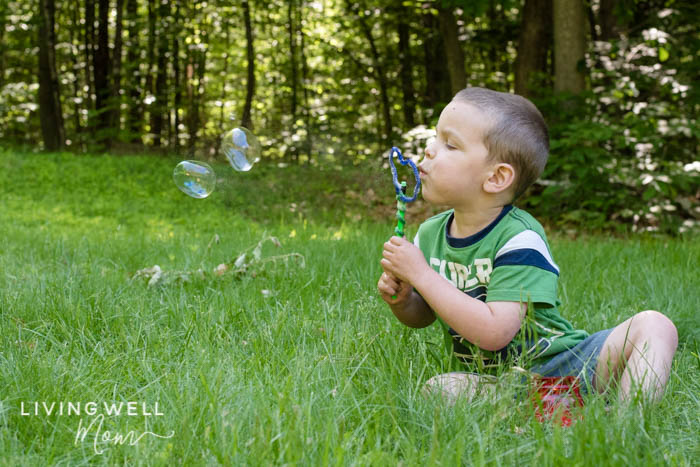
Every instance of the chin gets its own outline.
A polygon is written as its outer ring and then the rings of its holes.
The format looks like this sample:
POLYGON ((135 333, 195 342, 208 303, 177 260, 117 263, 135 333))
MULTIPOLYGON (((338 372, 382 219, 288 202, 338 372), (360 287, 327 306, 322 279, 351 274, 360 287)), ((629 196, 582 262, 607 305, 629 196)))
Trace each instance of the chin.
POLYGON ((440 204, 440 200, 435 198, 429 194, 423 193, 422 192, 421 196, 424 201, 430 204, 435 205, 436 205, 440 204))

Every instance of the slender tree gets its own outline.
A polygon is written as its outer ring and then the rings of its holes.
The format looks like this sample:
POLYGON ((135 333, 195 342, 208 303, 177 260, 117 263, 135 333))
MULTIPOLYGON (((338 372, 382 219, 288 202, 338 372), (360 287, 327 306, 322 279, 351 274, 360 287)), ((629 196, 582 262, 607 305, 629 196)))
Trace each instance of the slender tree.
POLYGON ((3 2, 0 6, 0 88, 4 86, 6 68, 5 61, 5 51, 6 47, 5 40, 5 25, 7 21, 7 8, 6 3, 3 2))
POLYGON ((199 18, 199 10, 203 9, 203 3, 195 2, 192 5, 194 9, 190 11, 190 20, 187 30, 193 42, 188 48, 187 67, 187 92, 189 103, 187 122, 189 136, 188 143, 188 153, 193 154, 196 148, 201 127, 206 116, 201 110, 202 98, 204 96, 205 68, 207 60, 207 46, 208 22, 199 18), (199 22, 196 31, 193 25, 195 21, 199 22))
MULTIPOLYGON (((152 121, 154 110, 153 102, 154 88, 154 75, 156 68, 156 56, 155 52, 156 42, 156 24, 158 17, 158 12, 156 6, 156 0, 148 0, 148 27, 146 51, 146 62, 145 71, 146 75, 145 82, 144 98, 152 133, 152 121)), ((146 120, 144 116, 144 121, 146 120)))
POLYGON ((116 0, 116 18, 114 47, 112 55, 112 60, 113 64, 111 80, 112 80, 111 90, 111 97, 109 117, 109 123, 110 127, 116 130, 117 134, 121 124, 121 93, 122 85, 121 81, 122 67, 123 31, 123 20, 124 0, 116 0))
POLYGON ((451 89, 453 95, 465 88, 467 84, 465 68, 465 62, 464 53, 458 37, 458 26, 454 14, 453 7, 445 6, 441 4, 438 8, 438 14, 439 24, 447 59, 447 66, 449 74, 451 89))
MULTIPOLYGON (((81 121, 81 108, 79 103, 83 101, 83 93, 81 89, 81 81, 79 78, 82 69, 88 66, 80 62, 80 57, 78 53, 78 47, 71 47, 71 48, 71 59, 72 71, 75 77, 72 81, 73 99, 74 104, 70 111, 72 114, 74 135, 73 140, 77 143, 73 146, 82 149, 83 147, 83 127, 81 121)), ((69 40, 71 44, 77 44, 80 40, 79 36, 81 28, 80 19, 80 8, 71 8, 71 27, 67 28, 69 33, 69 40)))
POLYGON ((360 29, 368 44, 370 51, 370 55, 372 62, 372 73, 378 85, 384 127, 380 140, 385 144, 393 138, 393 128, 388 90, 389 86, 384 64, 376 43, 372 30, 364 10, 362 10, 355 4, 349 4, 349 7, 357 19, 359 24, 360 29))
POLYGON ((600 0, 599 12, 598 14, 600 29, 600 33, 599 40, 607 41, 618 38, 623 28, 623 22, 616 10, 619 6, 620 2, 615 0, 600 0))
POLYGON ((300 53, 302 72, 302 86, 304 109, 304 118, 306 134, 306 139, 305 150, 307 157, 307 163, 311 163, 313 147, 313 139, 311 113, 309 98, 309 88, 310 72, 306 52, 306 45, 305 34, 301 17, 304 4, 303 0, 301 0, 301 4, 298 13, 298 19, 299 29, 298 27, 300 53))
MULTIPOLYGON (((297 38, 295 32, 295 28, 296 18, 294 12, 294 7, 297 0, 288 0, 287 17, 287 28, 289 44, 289 77, 291 90, 290 107, 291 125, 292 131, 296 133, 297 121, 298 94, 297 93, 299 77, 298 76, 297 53, 297 38)), ((293 160, 298 160, 299 152, 296 144, 290 144, 289 149, 293 160)))
POLYGON ((55 5, 54 0, 40 0, 38 17, 39 67, 38 73, 39 81, 39 107, 41 126, 45 149, 53 151, 62 148, 65 142, 65 132, 60 98, 58 77, 56 69, 55 52, 56 37, 55 32, 55 5))
POLYGON ((84 66, 86 87, 85 91, 86 97, 86 105, 88 112, 88 119, 87 128, 89 133, 92 134, 96 124, 94 114, 90 111, 94 110, 94 102, 93 97, 95 90, 93 67, 93 60, 95 49, 95 5, 94 0, 85 0, 84 4, 85 8, 84 46, 85 58, 85 68, 84 66))
POLYGON ((180 39, 178 33, 181 20, 180 5, 177 1, 175 4, 174 25, 172 36, 172 62, 174 90, 174 105, 172 110, 173 118, 173 131, 172 146, 176 152, 178 152, 180 136, 179 130, 180 124, 179 110, 182 105, 182 90, 180 62, 180 39))
POLYGON ((401 89, 403 98, 403 104, 402 108, 404 117, 404 123, 409 127, 414 127, 416 124, 415 119, 416 105, 415 92, 413 82, 413 58, 411 53, 410 36, 410 27, 407 19, 408 15, 408 10, 403 4, 403 0, 399 0, 396 7, 397 11, 397 29, 399 41, 398 45, 399 51, 401 89))
POLYGON ((441 102, 446 102, 450 100, 452 96, 449 72, 447 68, 447 59, 443 43, 442 36, 438 33, 439 29, 437 18, 433 15, 428 13, 422 15, 423 33, 423 66, 425 87, 423 93, 423 106, 432 109, 441 102))
POLYGON ((98 27, 97 42, 93 57, 93 67, 95 91, 96 134, 95 136, 98 144, 108 148, 111 144, 110 125, 112 98, 112 84, 111 80, 112 64, 110 59, 109 46, 109 0, 98 0, 98 27))
POLYGON ((252 103, 255 92, 255 56, 253 40, 253 32, 251 18, 251 12, 250 5, 248 0, 243 0, 242 3, 246 40, 247 62, 247 73, 246 96, 242 114, 241 123, 243 126, 252 130, 253 126, 251 116, 252 103))
POLYGON ((516 93, 531 98, 535 93, 533 87, 533 78, 536 73, 545 73, 547 69, 547 60, 551 42, 552 20, 551 14, 552 6, 552 0, 526 0, 522 12, 516 62, 515 63, 515 80, 514 87, 516 93))
POLYGON ((555 68, 554 87, 555 91, 577 94, 585 90, 585 75, 583 71, 583 63, 586 45, 585 34, 585 28, 586 20, 582 0, 553 0, 554 48, 554 60, 555 68))
POLYGON ((141 134, 143 119, 143 109, 141 91, 143 84, 141 69, 141 56, 139 36, 139 28, 140 24, 138 14, 138 0, 127 0, 126 7, 127 32, 128 36, 126 68, 129 78, 126 82, 128 98, 128 114, 126 127, 129 141, 133 143, 136 142, 141 142, 141 134))
POLYGON ((155 95, 155 100, 152 106, 151 121, 151 131, 153 135, 154 146, 159 148, 162 144, 162 136, 164 123, 168 108, 168 99, 167 76, 169 45, 170 25, 169 27, 170 3, 166 1, 161 1, 159 6, 158 15, 161 26, 157 32, 157 38, 158 46, 156 75, 154 95, 155 95))
MULTIPOLYGON (((231 43, 230 39, 231 35, 230 26, 231 26, 228 15, 224 15, 222 19, 222 24, 225 48, 223 55, 223 62, 221 75, 223 78, 221 85, 219 121, 219 130, 222 135, 226 128, 227 118, 226 120, 224 105, 227 99, 227 85, 229 73, 229 62, 231 47, 231 43)), ((218 139, 217 142, 217 151, 222 140, 218 139)))

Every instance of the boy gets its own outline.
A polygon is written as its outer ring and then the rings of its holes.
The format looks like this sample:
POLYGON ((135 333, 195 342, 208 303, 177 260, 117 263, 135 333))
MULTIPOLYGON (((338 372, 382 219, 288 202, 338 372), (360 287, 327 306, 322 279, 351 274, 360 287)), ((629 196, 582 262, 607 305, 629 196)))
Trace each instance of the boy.
MULTIPOLYGON (((636 388, 655 401, 662 396, 677 345, 677 332, 672 322, 658 311, 643 311, 614 328, 588 335, 585 331, 576 330, 558 313, 557 284, 559 269, 553 259, 542 227, 532 216, 510 204, 537 179, 544 169, 549 150, 548 133, 543 117, 531 102, 519 96, 480 88, 468 88, 459 92, 439 116, 436 140, 428 145, 419 167, 423 196, 429 203, 446 206, 452 209, 429 219, 421 225, 413 243, 394 236, 384 245, 378 289, 396 317, 405 325, 417 328, 428 326, 438 317, 449 329, 455 355, 475 371, 487 373, 508 358, 516 358, 532 372, 545 376, 579 376, 583 389, 590 388, 602 392, 615 380, 622 400, 631 398, 636 388)), ((441 391, 450 399, 472 396, 479 381, 477 373, 455 372, 432 377, 426 384, 426 391, 441 391)))

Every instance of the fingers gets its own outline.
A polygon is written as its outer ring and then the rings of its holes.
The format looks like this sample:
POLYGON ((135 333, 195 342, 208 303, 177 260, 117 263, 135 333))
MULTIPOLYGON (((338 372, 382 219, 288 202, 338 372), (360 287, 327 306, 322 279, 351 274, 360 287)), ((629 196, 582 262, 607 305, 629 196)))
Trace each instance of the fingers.
POLYGON ((408 242, 404 238, 395 236, 392 236, 389 240, 384 243, 384 250, 387 251, 393 251, 398 247, 408 242))
POLYGON ((388 243, 392 244, 393 245, 400 246, 406 243, 410 243, 405 238, 396 236, 392 236, 389 240, 388 243))
POLYGON ((397 280, 399 280, 395 273, 394 272, 394 266, 392 262, 388 259, 387 258, 383 258, 380 262, 380 264, 384 272, 397 280))
POLYGON ((378 289, 383 295, 384 300, 391 304, 397 303, 405 299, 406 291, 411 288, 409 284, 405 282, 400 273, 402 260, 402 255, 401 248, 406 240, 400 237, 393 236, 388 241, 384 243, 380 264, 384 272, 380 278, 378 285, 378 289))
POLYGON ((393 305, 405 301, 410 292, 411 287, 407 284, 397 279, 388 273, 383 273, 378 282, 377 287, 384 301, 391 305, 393 305))
POLYGON ((402 282, 392 274, 385 271, 381 276, 378 283, 378 287, 381 291, 386 293, 390 295, 395 295, 402 287, 402 282))
POLYGON ((395 292, 399 290, 401 283, 401 281, 391 274, 386 272, 382 274, 384 282, 384 283, 395 292))

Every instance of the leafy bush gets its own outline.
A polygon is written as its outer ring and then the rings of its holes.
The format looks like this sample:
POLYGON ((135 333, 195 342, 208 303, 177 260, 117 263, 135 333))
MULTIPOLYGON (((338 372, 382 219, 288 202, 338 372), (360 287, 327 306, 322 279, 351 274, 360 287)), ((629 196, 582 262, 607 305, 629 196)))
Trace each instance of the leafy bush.
POLYGON ((700 162, 696 160, 698 144, 697 100, 690 86, 680 81, 688 78, 669 65, 669 37, 660 30, 644 30, 637 40, 623 39, 616 42, 595 43, 587 58, 591 67, 591 91, 580 96, 554 96, 537 102, 550 126, 551 156, 541 182, 534 186, 522 204, 555 223, 597 229, 624 231, 657 231, 677 233, 696 229, 700 218, 699 187, 700 162))

